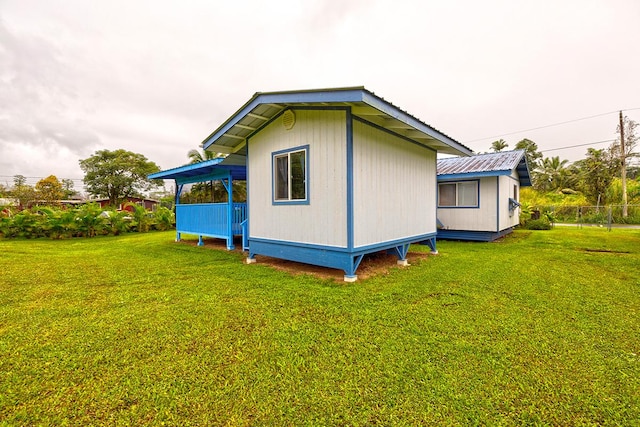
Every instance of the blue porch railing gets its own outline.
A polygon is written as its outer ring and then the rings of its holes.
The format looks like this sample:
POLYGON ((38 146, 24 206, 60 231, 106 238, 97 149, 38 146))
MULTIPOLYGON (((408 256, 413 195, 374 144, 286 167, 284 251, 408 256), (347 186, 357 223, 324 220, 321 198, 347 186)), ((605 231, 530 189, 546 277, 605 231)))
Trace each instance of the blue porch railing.
POLYGON ((232 221, 231 225, 232 235, 229 237, 229 207, 228 203, 206 203, 202 204, 180 204, 176 205, 176 230, 178 234, 183 233, 212 237, 228 239, 236 235, 242 235, 242 222, 246 220, 247 214, 246 203, 233 203, 232 208, 232 221))

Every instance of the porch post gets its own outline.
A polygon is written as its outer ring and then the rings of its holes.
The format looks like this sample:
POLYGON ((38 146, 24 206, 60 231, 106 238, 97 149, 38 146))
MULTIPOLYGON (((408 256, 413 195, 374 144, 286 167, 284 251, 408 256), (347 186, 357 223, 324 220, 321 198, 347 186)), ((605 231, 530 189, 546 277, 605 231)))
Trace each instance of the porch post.
MULTIPOLYGON (((175 187, 174 209, 174 213, 176 217, 176 229, 177 227, 178 220, 177 217, 177 206, 179 203, 179 199, 183 188, 183 184, 178 184, 177 178, 175 181, 174 179, 175 187)), ((176 242, 179 242, 181 239, 181 233, 177 231, 176 234, 176 242)))
MULTIPOLYGON (((229 171, 227 177, 227 183, 226 187, 228 195, 228 211, 227 234, 227 249, 232 250, 235 248, 233 242, 233 230, 234 214, 233 193, 232 178, 231 171, 229 171)), ((223 182, 224 185, 224 179, 223 182)))

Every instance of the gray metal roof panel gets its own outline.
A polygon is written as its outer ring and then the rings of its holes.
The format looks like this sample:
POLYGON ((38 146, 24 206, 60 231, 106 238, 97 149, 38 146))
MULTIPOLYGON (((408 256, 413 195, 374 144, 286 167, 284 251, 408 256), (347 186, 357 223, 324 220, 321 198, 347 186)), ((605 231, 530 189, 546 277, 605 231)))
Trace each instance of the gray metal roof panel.
POLYGON ((469 178, 485 176, 494 176, 510 174, 515 169, 518 174, 521 186, 530 186, 532 185, 528 166, 524 149, 503 152, 480 154, 469 157, 459 157, 439 159, 437 163, 437 173, 438 179, 454 179, 469 178))
POLYGON ((461 157, 438 159, 437 171, 438 175, 469 173, 506 171, 515 169, 518 165, 524 155, 524 150, 515 150, 511 151, 483 154, 480 154, 468 157, 461 157))

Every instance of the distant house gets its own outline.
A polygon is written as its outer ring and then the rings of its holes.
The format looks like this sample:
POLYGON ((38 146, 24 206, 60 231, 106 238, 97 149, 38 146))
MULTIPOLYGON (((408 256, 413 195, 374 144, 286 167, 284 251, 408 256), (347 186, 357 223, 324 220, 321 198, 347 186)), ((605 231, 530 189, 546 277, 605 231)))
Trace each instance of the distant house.
POLYGON ((13 198, 0 198, 0 206, 4 206, 9 207, 14 206, 18 206, 19 204, 18 200, 13 198))
POLYGON ((437 165, 438 201, 437 215, 439 224, 437 239, 447 239, 491 241, 507 234, 519 223, 520 206, 519 202, 520 186, 531 186, 531 180, 524 150, 510 151, 476 155, 469 157, 459 157, 439 159, 437 165))
MULTIPOLYGON (((131 197, 127 197, 125 202, 119 204, 116 208, 119 210, 133 211, 132 207, 127 204, 129 203, 141 206, 148 210, 155 210, 155 208, 160 202, 157 200, 145 198, 131 197)), ((92 199, 88 201, 98 203, 101 207, 105 208, 110 206, 110 200, 107 198, 103 198, 101 199, 92 199)))
POLYGON ((232 179, 247 179, 247 203, 180 205, 176 207, 177 239, 181 232, 227 238, 227 247, 233 248, 233 234, 242 233, 249 264, 262 255, 345 270, 345 281, 357 280, 356 271, 364 255, 379 251, 388 251, 397 255, 399 263, 404 264, 410 243, 425 243, 436 251, 436 154, 471 155, 472 150, 362 87, 335 89, 258 93, 202 142, 205 149, 230 155, 225 159, 216 159, 152 174, 150 178, 175 180, 177 189, 188 183, 220 179, 232 198, 232 179))

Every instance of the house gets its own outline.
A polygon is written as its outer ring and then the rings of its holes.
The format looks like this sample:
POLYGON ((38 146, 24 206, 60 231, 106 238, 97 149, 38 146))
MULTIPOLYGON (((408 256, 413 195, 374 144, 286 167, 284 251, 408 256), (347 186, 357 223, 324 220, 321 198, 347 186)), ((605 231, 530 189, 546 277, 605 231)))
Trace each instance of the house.
POLYGON ((439 224, 437 239, 445 239, 491 241, 510 233, 519 222, 520 205, 519 200, 520 186, 532 186, 524 149, 510 151, 476 155, 469 157, 458 157, 439 159, 437 165, 438 199, 437 217, 439 224))
POLYGON ((186 183, 220 179, 229 193, 228 200, 232 200, 232 180, 247 179, 247 204, 202 204, 194 208, 179 204, 176 211, 177 240, 181 232, 227 238, 227 248, 233 248, 233 235, 243 234, 243 246, 248 252, 247 264, 254 262, 261 255, 345 270, 345 281, 356 281, 356 271, 365 254, 388 250, 396 255, 400 264, 407 264, 406 255, 411 243, 425 243, 436 252, 436 159, 438 153, 467 156, 472 154, 470 149, 362 87, 257 93, 202 142, 203 149, 229 155, 224 159, 216 159, 152 174, 150 178, 175 180, 178 189, 186 183))
MULTIPOLYGON (((128 205, 128 203, 141 206, 148 210, 154 210, 156 205, 160 203, 158 200, 136 197, 127 197, 125 202, 118 204, 117 210, 133 211, 132 207, 128 205)), ((110 199, 106 198, 99 199, 92 199, 88 201, 97 203, 104 208, 110 206, 110 199)))

